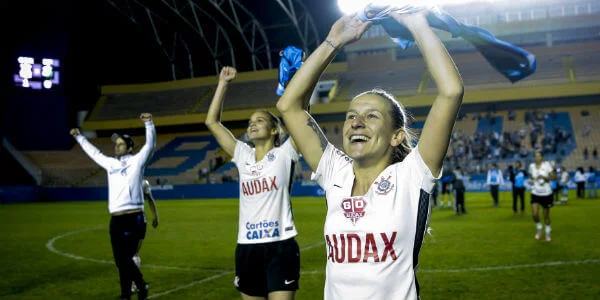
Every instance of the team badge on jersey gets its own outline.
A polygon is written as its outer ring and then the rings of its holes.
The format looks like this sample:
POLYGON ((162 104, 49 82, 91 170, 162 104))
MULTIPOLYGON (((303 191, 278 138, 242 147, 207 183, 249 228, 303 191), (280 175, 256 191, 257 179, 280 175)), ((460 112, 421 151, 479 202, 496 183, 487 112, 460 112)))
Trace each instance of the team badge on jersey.
POLYGON ((268 153, 267 156, 267 160, 271 162, 274 161, 275 157, 276 156, 272 153, 268 153))
POLYGON ((250 169, 252 176, 260 176, 263 168, 263 164, 261 163, 259 163, 255 165, 250 167, 250 169))
POLYGON ((394 187, 394 184, 391 183, 390 178, 392 177, 391 175, 386 178, 382 177, 379 181, 375 181, 374 184, 377 184, 377 188, 375 192, 380 195, 385 195, 391 191, 394 187))
POLYGON ((352 198, 346 198, 342 200, 341 206, 344 211, 344 216, 351 221, 354 226, 358 220, 365 215, 364 209, 367 204, 363 197, 354 197, 352 198))

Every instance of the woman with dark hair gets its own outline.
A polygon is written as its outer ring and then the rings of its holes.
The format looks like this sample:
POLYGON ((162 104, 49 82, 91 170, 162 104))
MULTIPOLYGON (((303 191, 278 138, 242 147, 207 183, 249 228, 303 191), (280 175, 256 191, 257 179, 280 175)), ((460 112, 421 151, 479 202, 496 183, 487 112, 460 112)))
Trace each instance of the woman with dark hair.
POLYGON ((532 218, 535 223, 537 231, 535 235, 535 239, 541 239, 543 226, 540 221, 539 212, 541 206, 543 208, 543 212, 545 224, 545 235, 546 241, 551 241, 551 228, 550 209, 553 205, 553 193, 550 181, 552 180, 556 180, 556 175, 552 166, 548 161, 544 161, 542 151, 535 151, 535 162, 531 163, 529 167, 529 171, 532 188, 531 189, 532 218))
POLYGON ((253 113, 248 123, 247 136, 249 144, 237 139, 221 122, 222 104, 229 82, 235 78, 237 71, 231 67, 223 67, 219 77, 219 82, 206 117, 206 125, 213 134, 224 151, 231 156, 239 171, 240 183, 239 224, 235 261, 235 276, 234 283, 244 299, 294 299, 300 275, 300 257, 299 248, 295 238, 297 231, 294 223, 290 197, 294 168, 299 159, 295 144, 291 138, 282 143, 282 132, 280 119, 267 110, 260 110, 253 113))
POLYGON ((355 16, 344 16, 333 25, 326 39, 309 57, 295 75, 276 104, 294 140, 303 140, 298 145, 306 161, 314 173, 313 177, 326 192, 327 210, 324 231, 324 239, 327 245, 325 299, 417 299, 419 295, 416 273, 419 251, 428 227, 430 208, 429 198, 436 181, 440 178, 442 166, 463 94, 462 80, 448 52, 432 30, 423 12, 402 15, 392 12, 390 16, 410 31, 415 39, 438 90, 436 97, 423 128, 417 146, 413 144, 414 136, 409 126, 410 119, 404 107, 389 93, 376 89, 359 94, 349 103, 342 131, 343 151, 335 148, 327 139, 305 107, 319 78, 331 61, 344 46, 360 38, 371 23, 362 21, 355 16))

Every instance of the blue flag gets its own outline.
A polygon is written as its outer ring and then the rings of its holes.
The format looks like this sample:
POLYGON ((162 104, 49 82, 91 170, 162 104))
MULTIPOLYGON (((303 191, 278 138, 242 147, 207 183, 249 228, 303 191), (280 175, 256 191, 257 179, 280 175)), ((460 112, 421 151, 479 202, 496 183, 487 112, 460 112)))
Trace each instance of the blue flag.
POLYGON ((285 88, 296 72, 301 66, 303 62, 304 52, 300 49, 293 46, 287 46, 284 50, 280 52, 281 59, 279 67, 279 82, 276 91, 277 95, 281 96, 284 92, 285 88))
POLYGON ((413 5, 406 5, 402 7, 380 6, 369 6, 359 13, 359 17, 364 21, 372 21, 376 24, 381 24, 395 43, 403 49, 406 49, 414 44, 414 38, 408 29, 394 20, 388 17, 388 14, 393 11, 400 13, 411 13, 425 9, 429 10, 426 16, 431 27, 446 31, 452 34, 452 37, 461 38, 473 45, 484 57, 492 67, 513 83, 518 81, 534 73, 536 69, 536 57, 532 54, 512 44, 497 39, 488 31, 480 27, 462 24, 447 13, 434 6, 425 8, 413 5))

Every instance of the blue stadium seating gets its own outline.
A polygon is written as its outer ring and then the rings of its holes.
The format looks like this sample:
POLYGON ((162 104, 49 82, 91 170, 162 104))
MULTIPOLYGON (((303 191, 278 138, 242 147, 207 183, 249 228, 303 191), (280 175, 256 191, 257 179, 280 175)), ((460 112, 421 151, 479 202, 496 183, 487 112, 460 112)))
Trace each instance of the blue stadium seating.
POLYGON ((503 122, 503 117, 501 116, 494 116, 490 118, 484 117, 480 118, 477 127, 476 132, 482 133, 484 134, 488 134, 492 132, 497 132, 498 134, 502 134, 503 122))
POLYGON ((181 137, 177 137, 172 140, 163 147, 157 150, 149 163, 144 176, 171 176, 178 175, 188 170, 193 168, 202 162, 206 157, 208 151, 219 149, 219 146, 216 140, 213 136, 183 136, 181 137), (161 159, 168 157, 186 157, 187 159, 174 168, 152 168, 152 164, 161 159), (178 147, 185 143, 197 143, 200 142, 209 142, 206 146, 201 149, 185 150, 177 150, 178 147))

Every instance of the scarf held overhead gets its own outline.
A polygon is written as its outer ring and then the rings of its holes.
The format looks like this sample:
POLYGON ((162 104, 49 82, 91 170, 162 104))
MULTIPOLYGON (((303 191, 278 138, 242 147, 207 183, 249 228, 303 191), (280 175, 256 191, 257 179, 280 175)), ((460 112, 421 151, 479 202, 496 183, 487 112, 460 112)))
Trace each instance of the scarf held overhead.
POLYGON ((414 38, 407 28, 389 17, 389 13, 393 12, 407 14, 423 10, 428 10, 426 17, 431 27, 449 32, 455 38, 461 38, 473 45, 483 56, 493 68, 513 83, 518 81, 534 73, 536 69, 536 57, 527 51, 509 43, 497 39, 488 31, 480 27, 468 25, 459 22, 447 13, 434 6, 427 6, 410 4, 397 7, 368 4, 363 10, 359 11, 358 15, 362 21, 371 21, 375 24, 381 24, 392 40, 404 50, 408 48, 414 44, 414 38))

